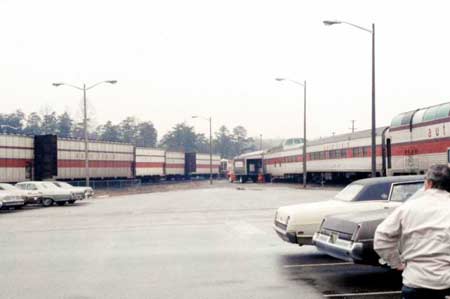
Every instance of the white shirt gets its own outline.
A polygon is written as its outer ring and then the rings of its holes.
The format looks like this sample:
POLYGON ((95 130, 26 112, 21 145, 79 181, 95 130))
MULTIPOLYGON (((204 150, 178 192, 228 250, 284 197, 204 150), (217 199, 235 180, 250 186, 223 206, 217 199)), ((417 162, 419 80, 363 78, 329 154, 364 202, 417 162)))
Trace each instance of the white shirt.
POLYGON ((374 248, 379 255, 395 269, 403 262, 406 266, 403 275, 403 284, 409 287, 434 289, 438 290, 450 288, 450 193, 443 190, 433 189, 427 189, 422 196, 411 200, 399 207, 380 224, 375 232, 374 248))

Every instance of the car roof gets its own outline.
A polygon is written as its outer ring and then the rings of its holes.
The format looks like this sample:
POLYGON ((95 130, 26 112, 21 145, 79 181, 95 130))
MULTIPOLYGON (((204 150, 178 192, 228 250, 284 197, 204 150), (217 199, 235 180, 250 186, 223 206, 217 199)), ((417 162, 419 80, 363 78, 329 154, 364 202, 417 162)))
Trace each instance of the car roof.
POLYGON ((425 175, 406 175, 402 176, 395 176, 381 177, 362 179, 352 182, 352 184, 357 184, 367 186, 380 184, 387 183, 395 183, 399 182, 416 181, 420 181, 425 179, 425 175))

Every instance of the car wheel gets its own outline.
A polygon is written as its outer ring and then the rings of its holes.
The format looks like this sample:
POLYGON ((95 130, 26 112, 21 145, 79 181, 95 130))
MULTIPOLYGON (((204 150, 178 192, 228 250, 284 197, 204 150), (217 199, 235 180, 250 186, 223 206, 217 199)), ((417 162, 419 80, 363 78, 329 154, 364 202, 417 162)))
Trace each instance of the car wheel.
POLYGON ((41 202, 44 207, 50 207, 53 203, 53 199, 49 198, 43 198, 41 202))
POLYGON ((55 203, 59 206, 63 206, 67 203, 64 201, 59 201, 55 203))
POLYGON ((69 200, 68 203, 70 204, 74 204, 75 202, 75 200, 69 200))

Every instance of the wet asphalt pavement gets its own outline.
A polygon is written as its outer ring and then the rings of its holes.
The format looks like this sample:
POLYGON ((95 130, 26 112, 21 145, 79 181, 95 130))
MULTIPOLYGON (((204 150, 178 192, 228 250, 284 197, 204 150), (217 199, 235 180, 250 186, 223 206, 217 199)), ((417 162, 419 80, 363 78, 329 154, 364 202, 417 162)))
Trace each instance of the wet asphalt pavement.
POLYGON ((322 200, 334 195, 336 191, 310 190, 249 184, 243 185, 223 185, 219 188, 178 191, 124 196, 90 200, 71 206, 44 208, 26 208, 22 211, 0 212, 0 288, 3 298, 65 298, 76 299, 101 298, 325 298, 399 298, 397 294, 366 294, 372 292, 399 291, 401 284, 400 274, 381 268, 346 264, 318 252, 312 247, 300 247, 282 242, 271 229, 275 209, 283 205, 322 200), (354 296, 357 292, 371 296, 354 296))

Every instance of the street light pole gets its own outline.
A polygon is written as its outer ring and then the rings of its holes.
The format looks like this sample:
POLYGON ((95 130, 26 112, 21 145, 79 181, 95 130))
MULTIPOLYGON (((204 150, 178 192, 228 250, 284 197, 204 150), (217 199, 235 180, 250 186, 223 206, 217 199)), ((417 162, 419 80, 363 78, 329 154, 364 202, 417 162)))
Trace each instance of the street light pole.
POLYGON ((372 117, 371 140, 371 175, 372 177, 376 177, 376 117, 375 94, 375 25, 373 22, 372 27, 372 117))
POLYGON ((303 83, 304 91, 304 116, 303 114, 304 122, 304 130, 303 134, 304 138, 303 145, 303 160, 302 158, 303 164, 303 187, 306 188, 307 180, 307 150, 306 148, 307 144, 306 137, 307 139, 306 132, 306 91, 307 89, 306 80, 304 80, 304 85, 303 83))
POLYGON ((89 152, 88 148, 89 144, 88 139, 87 116, 87 98, 86 94, 87 90, 91 89, 103 83, 115 84, 118 82, 115 80, 109 80, 105 81, 101 81, 86 88, 86 83, 81 87, 65 83, 53 83, 52 85, 56 87, 64 85, 83 91, 83 120, 84 134, 84 138, 85 168, 85 178, 86 186, 89 186, 90 181, 89 166, 89 152))
POLYGON ((209 121, 209 149, 210 161, 209 166, 210 172, 209 181, 212 186, 213 182, 212 165, 212 117, 206 118, 198 116, 192 116, 192 118, 198 118, 203 119, 209 121))
POLYGON ((210 136, 209 141, 210 161, 210 185, 214 184, 213 183, 212 172, 212 117, 209 117, 209 126, 210 136))
POLYGON ((372 111, 371 130, 371 176, 376 178, 376 117, 375 94, 375 25, 376 24, 372 23, 372 30, 348 22, 335 20, 331 21, 326 20, 322 22, 328 26, 339 24, 345 24, 370 33, 372 37, 372 96, 372 100, 371 107, 372 111))
POLYGON ((85 174, 86 186, 90 185, 89 161, 88 152, 88 138, 87 117, 87 105, 86 88, 86 84, 83 84, 83 109, 84 113, 83 114, 84 140, 85 163, 85 174))
POLYGON ((307 150, 306 129, 306 90, 307 86, 306 84, 306 80, 303 81, 303 83, 293 80, 284 78, 276 78, 277 81, 289 81, 298 85, 303 86, 304 92, 304 100, 303 121, 304 119, 303 128, 303 139, 304 137, 303 144, 303 153, 302 157, 303 167, 303 187, 306 188, 307 186, 307 150))

